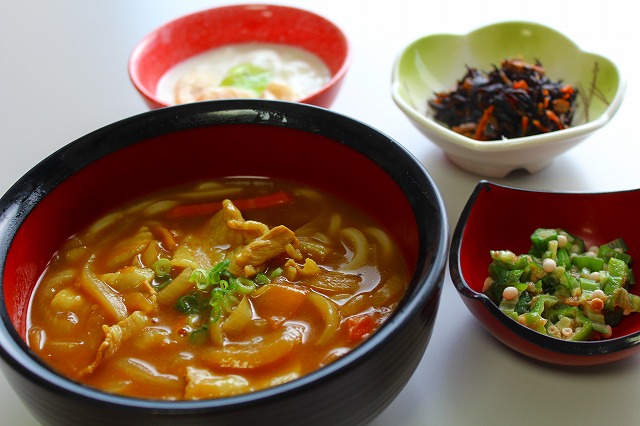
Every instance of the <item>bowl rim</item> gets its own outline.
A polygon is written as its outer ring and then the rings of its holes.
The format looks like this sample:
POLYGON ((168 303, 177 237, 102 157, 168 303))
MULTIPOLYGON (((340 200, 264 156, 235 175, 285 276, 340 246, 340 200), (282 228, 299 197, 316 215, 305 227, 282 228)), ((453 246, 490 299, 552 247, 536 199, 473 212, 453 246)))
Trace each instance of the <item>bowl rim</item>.
MULTIPOLYGON (((254 99, 232 99, 184 104, 149 111, 114 122, 79 138, 57 150, 25 173, 0 199, 0 250, 0 359, 20 375, 41 386, 82 399, 109 405, 118 405, 129 409, 165 413, 186 413, 194 411, 231 410, 255 405, 259 401, 273 401, 312 387, 357 366, 372 356, 372 352, 392 339, 396 331, 418 314, 423 306, 434 298, 439 302, 447 256, 449 228, 444 202, 435 183, 422 164, 406 148, 384 133, 361 121, 331 110, 312 105, 281 101, 254 99), (408 161, 404 170, 382 169, 393 179, 412 173, 426 191, 408 200, 416 218, 417 231, 425 235, 427 224, 420 221, 418 215, 422 209, 432 207, 438 214, 440 221, 436 234, 430 232, 433 248, 431 262, 423 262, 428 256, 427 242, 420 241, 415 269, 409 284, 417 287, 413 297, 402 301, 387 322, 375 333, 340 359, 293 381, 273 387, 245 394, 217 399, 168 401, 143 399, 107 393, 73 381, 55 372, 35 355, 30 350, 13 326, 6 309, 2 280, 4 276, 6 255, 15 234, 27 215, 48 192, 25 198, 23 188, 30 188, 29 179, 48 168, 56 160, 63 157, 71 148, 91 144, 100 145, 96 152, 84 150, 88 158, 79 168, 64 172, 71 174, 109 153, 156 136, 202 126, 202 120, 209 120, 207 126, 221 124, 215 120, 222 120, 226 124, 255 124, 300 129, 311 122, 314 128, 306 131, 325 136, 355 149, 359 146, 366 147, 371 141, 388 145, 378 156, 401 155, 408 161), (135 136, 133 140, 112 145, 94 142, 123 128, 127 131, 143 125, 148 133, 145 137, 135 136), (355 134, 365 135, 366 141, 351 143, 350 139, 355 134), (317 122, 324 117, 325 125, 317 122), (237 112, 236 116, 231 117, 230 111, 237 112), (256 120, 256 114, 266 121, 256 120)), ((64 181, 65 177, 53 184, 49 191, 64 181)))
POLYGON ((155 92, 142 83, 141 77, 137 66, 149 42, 166 27, 197 16, 214 12, 218 10, 236 10, 257 9, 273 11, 293 11, 306 14, 324 22, 342 37, 345 47, 345 55, 339 68, 324 85, 296 102, 307 103, 318 97, 332 87, 339 83, 345 76, 350 66, 352 59, 352 51, 351 44, 344 30, 331 20, 315 12, 298 7, 265 3, 243 3, 241 4, 217 6, 200 10, 177 17, 161 24, 145 35, 134 47, 129 57, 127 68, 130 81, 145 99, 161 107, 174 106, 159 99, 155 92))
MULTIPOLYGON (((533 344, 549 351, 574 356, 584 356, 605 355, 623 351, 640 344, 640 330, 623 336, 597 341, 570 341, 554 338, 535 331, 515 321, 500 311, 498 307, 485 294, 477 292, 469 286, 463 276, 460 258, 463 236, 469 217, 480 194, 495 187, 518 192, 565 194, 585 194, 585 192, 575 191, 555 191, 519 188, 482 179, 477 184, 464 207, 453 233, 449 254, 449 270, 452 281, 459 295, 468 302, 473 302, 479 304, 495 319, 513 333, 533 344)), ((587 194, 604 194, 640 192, 640 188, 627 190, 591 192, 587 194)))
POLYGON ((533 144, 540 146, 552 144, 559 141, 570 140, 593 132, 607 124, 613 117, 621 106, 626 91, 627 81, 620 67, 613 60, 602 55, 582 49, 578 44, 558 30, 537 22, 522 20, 508 20, 478 27, 466 33, 435 33, 425 35, 413 40, 398 53, 394 62, 392 77, 392 98, 399 108, 412 120, 425 129, 452 144, 476 152, 494 152, 509 151, 528 147, 533 144), (403 81, 400 71, 400 63, 405 54, 412 48, 428 39, 445 36, 467 38, 492 28, 507 27, 509 26, 516 27, 520 26, 535 27, 540 30, 552 33, 562 38, 575 47, 577 52, 597 56, 610 63, 616 72, 619 81, 614 97, 603 113, 588 122, 553 132, 517 138, 492 141, 478 141, 455 132, 444 125, 440 124, 431 117, 420 113, 415 107, 405 100, 401 93, 403 81))

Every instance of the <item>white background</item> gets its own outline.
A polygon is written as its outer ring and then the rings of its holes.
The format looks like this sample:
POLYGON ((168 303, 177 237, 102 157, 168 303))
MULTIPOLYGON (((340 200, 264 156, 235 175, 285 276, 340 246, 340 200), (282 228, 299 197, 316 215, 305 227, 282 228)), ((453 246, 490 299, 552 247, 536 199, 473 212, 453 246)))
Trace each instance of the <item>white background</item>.
MULTIPOLYGON (((482 25, 505 20, 527 20, 542 23, 562 31, 584 49, 607 56, 617 62, 628 81, 627 95, 614 121, 536 175, 521 174, 494 181, 524 188, 578 191, 600 191, 636 188, 640 185, 638 124, 640 120, 640 68, 638 12, 631 1, 598 2, 569 0, 557 1, 402 1, 318 0, 301 2, 275 0, 270 3, 304 7, 331 19, 346 31, 353 48, 352 65, 339 96, 332 109, 365 122, 388 134, 413 152, 437 183, 446 205, 451 229, 480 177, 454 167, 433 144, 412 127, 390 99, 391 66, 402 47, 417 38, 434 32, 465 33, 482 25)), ((0 1, 0 193, 4 193, 21 175, 54 150, 101 126, 148 110, 128 79, 127 63, 130 52, 141 38, 162 23, 190 12, 233 2, 184 0, 58 0, 0 1)), ((573 370, 538 364, 511 351, 485 332, 464 307, 451 282, 447 269, 442 298, 432 340, 416 373, 399 397, 375 420, 374 425, 495 425, 586 424, 633 425, 640 420, 637 397, 640 392, 640 356, 610 365, 573 370)), ((3 424, 31 426, 36 424, 0 374, 0 411, 3 424)), ((602 209, 614 219, 616 213, 602 209)))

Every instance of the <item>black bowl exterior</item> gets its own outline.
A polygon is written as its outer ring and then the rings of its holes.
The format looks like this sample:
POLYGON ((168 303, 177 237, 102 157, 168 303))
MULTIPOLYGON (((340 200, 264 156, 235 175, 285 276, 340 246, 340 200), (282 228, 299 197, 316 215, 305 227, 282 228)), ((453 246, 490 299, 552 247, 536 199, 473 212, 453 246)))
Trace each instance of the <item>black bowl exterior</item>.
POLYGON ((415 270, 407 296, 386 324, 368 340, 334 363, 295 381, 266 390, 230 398, 200 401, 152 401, 107 394, 70 381, 53 372, 30 351, 14 325, 14 307, 8 302, 14 291, 2 284, 0 311, 0 364, 7 378, 27 407, 40 422, 52 425, 139 424, 222 425, 249 424, 319 424, 352 425, 363 424, 374 418, 396 397, 414 372, 424 353, 431 335, 441 293, 448 243, 448 227, 444 205, 436 187, 419 162, 393 140, 362 123, 318 107, 275 101, 241 101, 206 102, 156 110, 118 122, 83 137, 48 157, 19 180, 0 201, 0 268, 0 276, 5 279, 8 252, 20 226, 37 205, 62 182, 104 156, 154 137, 208 126, 245 124, 269 127, 286 127, 323 136, 364 154, 379 165, 408 196, 408 203, 416 219, 417 236, 407 236, 419 239, 415 270))

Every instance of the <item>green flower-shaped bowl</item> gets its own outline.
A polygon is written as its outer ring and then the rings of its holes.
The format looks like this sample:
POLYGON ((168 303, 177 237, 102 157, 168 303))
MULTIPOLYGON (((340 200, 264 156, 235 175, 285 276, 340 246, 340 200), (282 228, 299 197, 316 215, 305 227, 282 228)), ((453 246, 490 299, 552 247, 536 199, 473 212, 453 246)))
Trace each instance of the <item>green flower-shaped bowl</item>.
POLYGON ((554 29, 539 24, 527 22, 502 22, 477 29, 465 35, 443 34, 428 35, 412 42, 401 52, 394 65, 392 81, 392 96, 396 104, 426 137, 441 148, 452 162, 465 170, 488 177, 502 177, 519 168, 534 174, 547 166, 558 156, 578 144, 593 132, 607 124, 617 111, 622 101, 626 86, 618 68, 611 60, 599 55, 583 51, 572 41, 554 29), (579 94, 572 126, 565 129, 538 135, 497 141, 478 141, 452 131, 446 125, 435 120, 428 102, 438 92, 446 92, 455 88, 457 82, 464 74, 467 66, 486 71, 503 60, 515 57, 520 58, 529 63, 539 60, 546 70, 548 78, 553 81, 563 81, 578 88, 579 94))

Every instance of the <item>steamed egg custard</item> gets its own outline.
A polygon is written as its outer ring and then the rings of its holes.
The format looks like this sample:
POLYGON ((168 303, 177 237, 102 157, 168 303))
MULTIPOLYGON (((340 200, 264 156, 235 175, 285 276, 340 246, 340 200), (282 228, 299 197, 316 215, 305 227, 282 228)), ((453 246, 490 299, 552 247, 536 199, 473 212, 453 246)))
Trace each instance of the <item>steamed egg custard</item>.
POLYGON ((170 105, 209 100, 235 98, 258 98, 297 101, 306 97, 318 90, 331 78, 330 71, 324 62, 315 54, 297 47, 272 43, 239 43, 216 48, 202 53, 179 63, 166 72, 158 82, 157 95, 159 99, 170 105))

